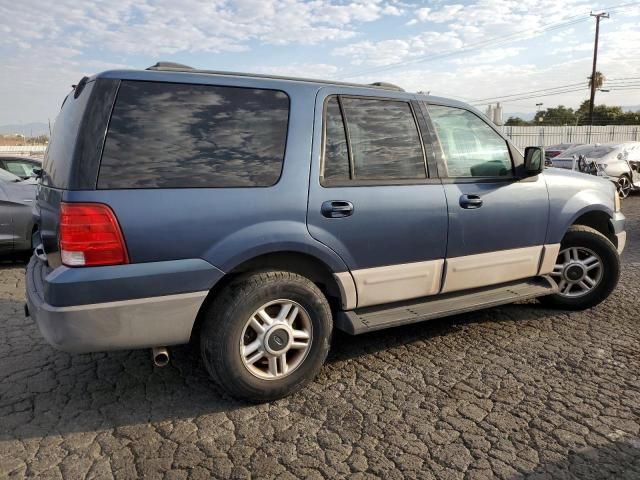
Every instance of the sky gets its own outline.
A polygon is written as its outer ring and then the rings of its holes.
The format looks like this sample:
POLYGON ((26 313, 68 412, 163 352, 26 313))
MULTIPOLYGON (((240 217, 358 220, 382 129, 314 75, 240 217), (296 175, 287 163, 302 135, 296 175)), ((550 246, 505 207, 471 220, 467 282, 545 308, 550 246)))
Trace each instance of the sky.
POLYGON ((0 0, 0 122, 0 125, 53 121, 69 88, 83 76, 110 69, 145 68, 160 60, 179 62, 198 68, 301 76, 364 83, 387 80, 408 90, 461 99, 484 109, 487 102, 516 93, 502 101, 506 113, 534 113, 538 102, 545 108, 561 104, 575 108, 588 97, 587 78, 591 72, 595 23, 589 12, 609 11, 612 18, 601 21, 598 69, 606 76, 605 91, 597 94, 596 103, 629 106, 640 106, 640 1, 527 0, 409 1, 391 0, 179 0, 41 1, 31 0, 0 0))

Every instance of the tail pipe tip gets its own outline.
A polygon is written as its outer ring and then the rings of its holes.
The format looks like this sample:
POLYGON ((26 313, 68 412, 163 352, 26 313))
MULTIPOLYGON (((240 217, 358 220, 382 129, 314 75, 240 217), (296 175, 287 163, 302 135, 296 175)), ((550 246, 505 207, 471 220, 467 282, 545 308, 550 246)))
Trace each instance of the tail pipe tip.
POLYGON ((168 349, 165 347, 153 347, 152 350, 152 359, 154 366, 159 367, 164 367, 168 365, 170 361, 170 357, 168 349))

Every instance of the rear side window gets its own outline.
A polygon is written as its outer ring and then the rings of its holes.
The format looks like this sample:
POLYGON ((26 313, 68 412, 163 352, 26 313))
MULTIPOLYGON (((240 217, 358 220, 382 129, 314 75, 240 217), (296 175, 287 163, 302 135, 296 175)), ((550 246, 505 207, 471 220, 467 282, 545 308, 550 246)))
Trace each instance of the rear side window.
POLYGON ((280 177, 284 157, 287 133, 289 106, 288 96, 281 91, 220 86, 124 81, 119 90, 106 139, 99 174, 98 189, 154 188, 251 187, 264 187, 274 185, 280 177))
POLYGON ((327 104, 326 115, 326 137, 324 157, 325 164, 324 173, 324 178, 328 181, 341 181, 350 179, 348 149, 345 129, 339 103, 337 97, 332 97, 327 104))
POLYGON ((447 167, 449 177, 496 177, 513 176, 511 158, 506 141, 487 124, 473 113, 459 108, 440 106, 429 106, 428 110, 438 136, 447 167))
POLYGON ((377 181, 426 179, 425 160, 418 128, 410 104, 402 101, 367 98, 343 97, 333 97, 328 100, 326 115, 326 131, 323 181, 328 184, 341 180, 352 180, 377 181), (348 149, 344 138, 348 138, 348 149), (346 129, 342 120, 346 120, 346 129))

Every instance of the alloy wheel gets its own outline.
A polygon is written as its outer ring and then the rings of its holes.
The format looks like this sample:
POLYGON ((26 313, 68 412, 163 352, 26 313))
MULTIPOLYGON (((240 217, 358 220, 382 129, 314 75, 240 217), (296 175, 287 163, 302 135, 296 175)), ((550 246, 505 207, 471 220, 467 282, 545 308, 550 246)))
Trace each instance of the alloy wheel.
POLYGON ((603 263, 600 257, 590 249, 582 247, 570 247, 560 251, 558 257, 556 264, 551 275, 557 282, 559 290, 559 295, 573 298, 583 296, 587 294, 597 287, 601 280, 603 275, 603 263))
POLYGON ((299 304, 291 300, 279 299, 265 304, 255 311, 246 322, 242 334, 239 347, 242 361, 247 370, 260 379, 271 380, 280 379, 289 375, 301 365, 309 352, 312 341, 312 325, 310 317, 306 310, 299 304))
POLYGON ((622 176, 618 179, 617 186, 618 192, 621 198, 627 198, 629 195, 631 191, 632 187, 632 185, 628 177, 624 176, 622 176))

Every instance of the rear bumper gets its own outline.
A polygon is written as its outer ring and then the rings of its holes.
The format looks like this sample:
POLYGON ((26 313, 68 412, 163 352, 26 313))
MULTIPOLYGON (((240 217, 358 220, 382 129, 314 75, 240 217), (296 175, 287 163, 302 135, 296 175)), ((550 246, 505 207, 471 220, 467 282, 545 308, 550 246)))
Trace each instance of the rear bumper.
POLYGON ((33 257, 27 268, 26 281, 27 289, 26 294, 29 313, 35 320, 44 338, 53 346, 61 350, 77 353, 174 345, 188 342, 198 312, 208 293, 204 291, 81 305, 56 307, 45 302, 43 293, 45 279, 47 272, 44 263, 33 257))

